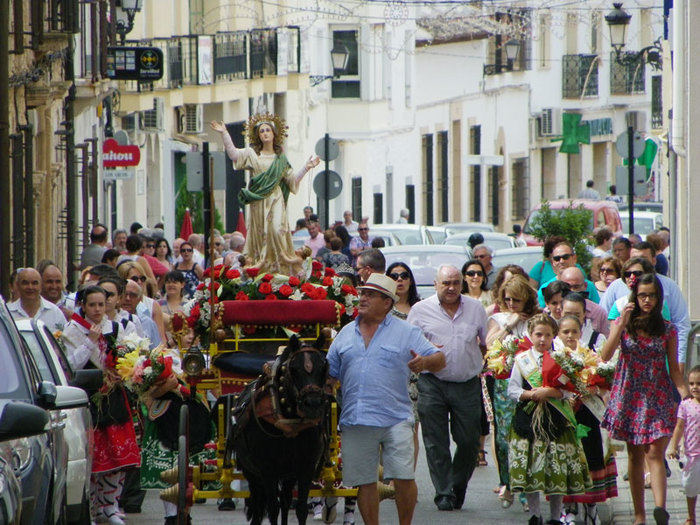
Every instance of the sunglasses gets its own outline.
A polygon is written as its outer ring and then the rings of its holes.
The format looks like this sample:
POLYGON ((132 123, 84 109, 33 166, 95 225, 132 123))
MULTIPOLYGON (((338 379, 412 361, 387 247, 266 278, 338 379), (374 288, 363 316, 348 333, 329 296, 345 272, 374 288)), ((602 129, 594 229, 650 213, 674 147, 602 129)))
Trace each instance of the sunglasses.
POLYGON ((482 277, 484 276, 484 272, 479 270, 479 271, 470 270, 465 272, 465 275, 471 277, 477 276, 482 277))
POLYGON ((183 248, 185 249, 180 249, 180 252, 183 253, 189 253, 193 252, 193 249, 189 248, 183 248))
POLYGON ((367 231, 370 229, 368 228, 358 228, 358 231, 367 231))
POLYGON ((148 279, 144 276, 133 276, 129 279, 132 280, 134 282, 138 283, 139 281, 142 282, 144 282, 148 279))
POLYGON ((552 256, 552 258, 554 262, 558 262, 562 260, 566 261, 567 260, 573 256, 572 252, 567 254, 560 255, 556 256, 552 256))
POLYGON ((637 270, 638 271, 625 271, 623 274, 625 278, 629 278, 634 275, 636 277, 640 277, 645 272, 641 271, 637 270))
POLYGON ((147 243, 146 248, 155 248, 155 245, 153 244, 148 244, 147 243))
POLYGON ((390 278, 391 278, 396 281, 400 279, 405 280, 409 279, 410 275, 407 271, 403 271, 405 272, 397 273, 393 273, 389 274, 390 278))

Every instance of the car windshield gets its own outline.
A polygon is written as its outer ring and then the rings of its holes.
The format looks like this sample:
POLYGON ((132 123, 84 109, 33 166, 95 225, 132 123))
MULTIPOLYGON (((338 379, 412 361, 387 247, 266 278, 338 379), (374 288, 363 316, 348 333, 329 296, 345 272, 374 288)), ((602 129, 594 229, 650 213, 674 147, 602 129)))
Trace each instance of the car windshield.
MULTIPOLYGON (((634 217, 634 229, 635 233, 639 234, 644 235, 651 233, 655 228, 654 220, 651 218, 646 218, 634 217)), ((629 216, 625 217, 621 217, 622 227, 622 232, 629 232, 629 216)))
POLYGON ((54 378, 52 369, 46 358, 40 342, 35 332, 32 330, 25 331, 23 329, 20 333, 25 341, 35 361, 42 379, 46 381, 56 382, 56 378, 54 378))
POLYGON ((419 229, 412 230, 406 229, 397 229, 374 227, 376 228, 370 228, 369 237, 383 237, 387 246, 391 245, 387 241, 392 235, 396 237, 400 244, 405 245, 410 245, 423 244, 420 231, 419 229))
MULTIPOLYGON (((513 241, 508 237, 500 238, 496 237, 494 238, 485 238, 484 244, 494 250, 509 248, 513 248, 513 241)), ((468 241, 469 235, 458 234, 448 237, 444 242, 444 244, 462 246, 466 246, 468 241)))
POLYGON ((401 262, 408 265, 414 274, 416 285, 432 285, 435 279, 436 272, 439 266, 444 265, 451 265, 460 269, 467 259, 466 254, 462 254, 450 252, 396 252, 385 254, 386 262, 387 267, 395 262, 401 262))
POLYGON ((495 253, 492 259, 492 265, 497 268, 501 268, 512 264, 520 266, 529 274, 530 271, 536 263, 542 260, 542 250, 537 251, 523 252, 514 252, 503 254, 495 253))
MULTIPOLYGON (((0 361, 3 365, 2 366, 0 385, 0 397, 11 399, 29 399, 29 392, 27 386, 23 378, 18 358, 20 350, 17 346, 20 341, 14 341, 8 332, 5 325, 0 322, 0 361)), ((7 319, 6 322, 12 322, 7 319)))

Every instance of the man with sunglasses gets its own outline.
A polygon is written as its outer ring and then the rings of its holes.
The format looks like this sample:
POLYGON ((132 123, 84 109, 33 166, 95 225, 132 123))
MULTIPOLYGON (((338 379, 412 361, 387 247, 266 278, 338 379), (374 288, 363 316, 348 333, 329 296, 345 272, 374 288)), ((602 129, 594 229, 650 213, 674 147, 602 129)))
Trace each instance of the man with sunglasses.
MULTIPOLYGON (((664 306, 668 308, 670 320, 675 326, 678 332, 678 361, 682 374, 685 368, 688 336, 690 331, 690 322, 687 304, 678 285, 669 277, 656 273, 663 289, 664 306)), ((606 291, 599 305, 609 313, 618 298, 630 295, 630 291, 624 279, 624 276, 612 282, 606 291)), ((631 259, 639 258, 649 261, 653 270, 656 260, 656 250, 648 243, 644 242, 637 245, 631 249, 631 259)))
POLYGON ((582 271, 577 267, 572 267, 564 270, 557 279, 565 285, 561 296, 565 298, 568 293, 574 292, 584 297, 585 301, 585 318, 590 320, 594 330, 601 333, 607 337, 609 333, 609 326, 607 313, 604 309, 594 302, 588 299, 588 294, 586 280, 582 271))
POLYGON ((364 251, 371 248, 372 239, 369 235, 369 227, 367 222, 361 222, 358 227, 358 236, 352 237, 349 246, 351 254, 354 258, 353 265, 357 266, 357 257, 364 251))
POLYGON ((66 322, 64 315, 56 305, 43 298, 40 294, 42 281, 39 272, 33 268, 24 268, 17 272, 16 281, 15 280, 19 298, 15 301, 7 304, 9 310, 14 319, 20 319, 26 318, 43 321, 48 328, 53 331, 62 329, 66 322))
POLYGON ((435 490, 434 501, 439 511, 460 510, 463 504, 468 483, 476 466, 480 447, 481 387, 479 376, 483 366, 483 356, 486 351, 487 316, 483 307, 479 301, 461 294, 463 280, 461 272, 453 266, 443 265, 438 269, 435 281, 436 294, 415 304, 408 315, 407 322, 420 327, 426 338, 444 352, 446 365, 442 370, 426 372, 419 375, 418 386, 419 393, 418 408, 429 471, 435 490), (450 451, 448 437, 450 433, 457 447, 453 458, 450 451))
MULTIPOLYGON (((542 292, 547 285, 556 280, 560 280, 561 273, 568 268, 576 267, 577 257, 575 252, 571 244, 567 242, 561 242, 554 247, 550 256, 552 267, 556 276, 548 281, 542 284, 538 291, 538 300, 541 308, 545 307, 544 297, 542 292)), ((585 291, 589 300, 595 303, 600 302, 600 296, 593 282, 589 280, 585 279, 585 288, 581 287, 581 290, 573 290, 580 293, 585 291)))

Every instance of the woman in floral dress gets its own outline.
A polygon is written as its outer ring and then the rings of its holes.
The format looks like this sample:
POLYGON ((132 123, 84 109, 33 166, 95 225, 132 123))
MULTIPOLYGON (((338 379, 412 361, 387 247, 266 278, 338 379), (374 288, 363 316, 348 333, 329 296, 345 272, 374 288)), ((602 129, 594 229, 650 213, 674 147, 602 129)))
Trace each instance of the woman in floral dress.
POLYGON ((644 489, 644 464, 645 458, 650 469, 652 490, 656 507, 653 514, 657 524, 667 524, 669 516, 666 510, 666 478, 664 462, 665 452, 676 423, 677 398, 676 387, 685 398, 687 390, 677 362, 677 332, 674 326, 664 320, 662 315, 663 293, 661 283, 654 274, 648 273, 631 283, 632 294, 630 300, 624 307, 620 317, 613 324, 609 338, 600 354, 603 360, 610 359, 619 343, 620 353, 609 402, 601 426, 609 431, 611 438, 627 442, 629 480, 635 515, 635 525, 645 524, 644 489))

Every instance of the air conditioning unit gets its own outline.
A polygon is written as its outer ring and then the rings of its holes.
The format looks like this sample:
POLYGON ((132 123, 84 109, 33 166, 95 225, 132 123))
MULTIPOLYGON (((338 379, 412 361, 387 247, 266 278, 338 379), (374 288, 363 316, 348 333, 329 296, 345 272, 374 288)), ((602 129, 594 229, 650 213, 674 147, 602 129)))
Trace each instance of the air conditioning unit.
POLYGON ((178 127, 180 133, 189 134, 198 134, 203 133, 204 124, 203 121, 203 105, 199 104, 186 104, 179 109, 179 123, 178 127))
POLYGON ((561 109, 557 108, 544 108, 541 113, 539 119, 539 134, 544 137, 561 135, 562 131, 562 122, 561 109))
POLYGON ((153 97, 153 109, 142 111, 140 120, 141 124, 141 129, 145 131, 164 131, 164 99, 161 97, 153 97))
POLYGON ((137 125, 137 119, 138 115, 135 113, 131 113, 121 118, 121 129, 127 132, 132 132, 136 131, 137 125))

